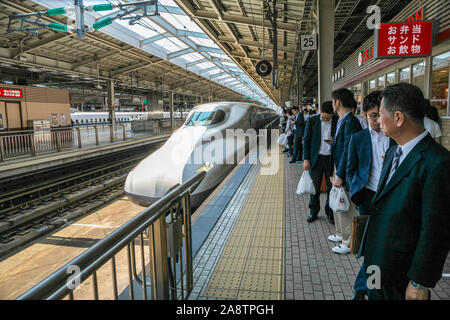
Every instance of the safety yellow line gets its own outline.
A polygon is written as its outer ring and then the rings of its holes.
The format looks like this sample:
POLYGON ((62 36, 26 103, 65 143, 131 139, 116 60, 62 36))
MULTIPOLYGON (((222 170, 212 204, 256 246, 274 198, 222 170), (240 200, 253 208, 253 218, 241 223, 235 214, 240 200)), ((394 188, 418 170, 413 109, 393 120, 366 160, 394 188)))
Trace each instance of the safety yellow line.
POLYGON ((231 234, 226 244, 212 276, 204 293, 205 297, 225 298, 242 300, 247 299, 284 299, 284 161, 282 154, 278 154, 279 160, 279 168, 275 175, 258 175, 242 209, 231 234))

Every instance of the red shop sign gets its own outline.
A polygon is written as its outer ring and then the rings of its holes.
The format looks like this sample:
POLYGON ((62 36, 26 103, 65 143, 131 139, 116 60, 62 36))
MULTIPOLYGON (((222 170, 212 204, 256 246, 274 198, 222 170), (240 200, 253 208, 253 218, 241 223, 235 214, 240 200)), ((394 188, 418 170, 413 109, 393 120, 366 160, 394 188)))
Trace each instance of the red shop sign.
POLYGON ((416 57, 429 56, 431 53, 433 38, 433 21, 417 21, 413 22, 393 23, 380 24, 380 29, 375 31, 375 50, 374 54, 375 58, 397 58, 416 57))
POLYGON ((17 89, 1 88, 0 89, 0 97, 17 98, 21 98, 23 97, 22 90, 17 89))

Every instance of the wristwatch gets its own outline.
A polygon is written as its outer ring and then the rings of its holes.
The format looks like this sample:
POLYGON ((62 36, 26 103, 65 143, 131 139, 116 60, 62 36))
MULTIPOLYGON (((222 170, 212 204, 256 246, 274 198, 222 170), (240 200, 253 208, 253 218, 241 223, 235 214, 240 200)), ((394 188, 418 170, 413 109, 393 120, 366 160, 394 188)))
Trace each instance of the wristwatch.
POLYGON ((427 287, 425 287, 417 283, 412 280, 410 280, 410 283, 412 287, 420 290, 429 290, 429 288, 427 287))

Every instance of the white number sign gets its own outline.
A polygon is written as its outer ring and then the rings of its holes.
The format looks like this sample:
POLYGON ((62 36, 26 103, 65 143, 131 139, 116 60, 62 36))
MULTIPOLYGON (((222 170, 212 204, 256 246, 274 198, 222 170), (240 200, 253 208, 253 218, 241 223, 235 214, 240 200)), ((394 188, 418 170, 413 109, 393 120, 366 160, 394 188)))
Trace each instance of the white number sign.
POLYGON ((308 51, 317 50, 317 35, 315 34, 311 35, 302 35, 300 36, 301 50, 304 51, 308 51))

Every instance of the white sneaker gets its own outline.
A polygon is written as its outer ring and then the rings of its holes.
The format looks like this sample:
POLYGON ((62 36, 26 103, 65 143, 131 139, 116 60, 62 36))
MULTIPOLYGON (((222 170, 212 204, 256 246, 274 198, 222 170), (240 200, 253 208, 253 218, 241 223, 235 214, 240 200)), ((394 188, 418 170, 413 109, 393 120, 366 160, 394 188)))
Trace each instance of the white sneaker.
POLYGON ((337 243, 338 242, 342 242, 342 237, 341 237, 337 235, 330 235, 328 238, 329 241, 337 243))
POLYGON ((350 248, 345 245, 341 244, 339 245, 335 246, 337 247, 332 248, 332 251, 335 253, 342 254, 346 254, 350 253, 350 248))

